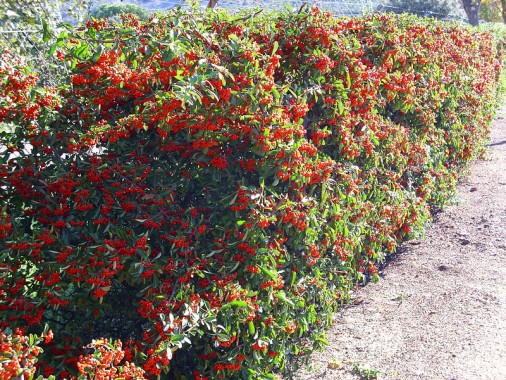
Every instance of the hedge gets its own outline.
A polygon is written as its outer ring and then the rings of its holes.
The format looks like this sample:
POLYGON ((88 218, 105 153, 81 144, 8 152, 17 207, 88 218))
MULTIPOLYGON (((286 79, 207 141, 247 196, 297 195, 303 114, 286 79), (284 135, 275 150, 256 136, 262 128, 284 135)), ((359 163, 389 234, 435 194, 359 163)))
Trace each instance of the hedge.
POLYGON ((125 15, 122 24, 108 25, 107 20, 92 20, 83 27, 58 35, 52 50, 60 60, 68 82, 57 88, 39 87, 37 77, 6 51, 0 66, 0 121, 15 124, 13 133, 2 132, 0 155, 0 290, 1 368, 3 378, 32 369, 38 356, 37 375, 60 377, 99 378, 273 379, 279 371, 291 374, 300 358, 325 345, 325 332, 337 307, 349 300, 351 288, 369 278, 378 279, 377 267, 401 240, 421 230, 430 218, 430 209, 444 205, 466 163, 483 153, 493 112, 501 62, 491 36, 457 25, 405 16, 377 15, 355 19, 337 19, 320 10, 307 8, 298 12, 235 15, 219 12, 176 11, 146 22, 125 15))

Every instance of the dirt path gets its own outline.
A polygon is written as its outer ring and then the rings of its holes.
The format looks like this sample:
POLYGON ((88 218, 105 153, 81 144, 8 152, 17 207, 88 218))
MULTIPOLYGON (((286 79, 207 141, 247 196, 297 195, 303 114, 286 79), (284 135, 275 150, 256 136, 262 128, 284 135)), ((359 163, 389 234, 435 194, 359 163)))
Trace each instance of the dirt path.
POLYGON ((298 372, 297 380, 397 379, 402 380, 420 379, 449 380, 506 380, 506 107, 502 108, 494 125, 490 145, 490 160, 475 162, 464 182, 459 185, 457 202, 438 215, 427 231, 426 237, 405 243, 400 255, 384 270, 380 284, 369 284, 354 295, 360 304, 342 310, 336 317, 335 323, 328 333, 330 345, 324 352, 314 354, 311 360, 313 368, 298 372))

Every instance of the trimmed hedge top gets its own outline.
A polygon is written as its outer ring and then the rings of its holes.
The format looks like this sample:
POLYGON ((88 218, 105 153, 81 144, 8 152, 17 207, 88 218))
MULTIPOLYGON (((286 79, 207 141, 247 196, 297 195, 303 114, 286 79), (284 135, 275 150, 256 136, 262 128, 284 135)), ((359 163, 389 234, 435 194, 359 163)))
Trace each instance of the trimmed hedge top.
MULTIPOLYGON (((39 88, 35 76, 25 70, 6 51, 0 66, 0 120, 15 124, 14 133, 3 133, 0 154, 0 329, 21 328, 14 336, 40 332, 47 323, 55 335, 39 356, 39 373, 110 378, 152 378, 166 371, 176 378, 274 378, 274 371, 292 372, 297 358, 325 345, 324 331, 338 305, 348 300, 351 288, 368 277, 377 278, 377 264, 413 231, 420 231, 430 216, 430 208, 444 205, 464 165, 482 151, 493 115, 500 64, 492 37, 460 26, 404 16, 376 15, 360 19, 337 19, 314 8, 299 12, 240 16, 223 13, 188 13, 179 10, 147 23, 126 15, 121 25, 108 25, 107 21, 93 21, 71 33, 62 33, 52 49, 66 71, 67 82, 58 88, 39 88)), ((21 358, 36 340, 9 349, 21 358)), ((14 339, 5 333, 0 343, 14 339)))

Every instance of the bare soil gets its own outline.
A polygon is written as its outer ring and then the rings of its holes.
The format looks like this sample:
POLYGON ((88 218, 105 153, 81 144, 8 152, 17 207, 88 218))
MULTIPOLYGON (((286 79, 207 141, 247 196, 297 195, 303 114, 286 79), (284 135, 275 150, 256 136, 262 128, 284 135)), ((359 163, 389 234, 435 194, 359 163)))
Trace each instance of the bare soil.
POLYGON ((370 284, 354 292, 355 305, 343 308, 336 316, 334 325, 328 332, 329 345, 325 351, 313 354, 310 367, 301 370, 296 376, 297 380, 353 380, 357 379, 440 380, 506 380, 506 107, 502 107, 492 129, 488 159, 475 162, 459 185, 457 199, 442 212, 436 215, 423 238, 406 242, 392 262, 382 270, 380 284, 370 284))

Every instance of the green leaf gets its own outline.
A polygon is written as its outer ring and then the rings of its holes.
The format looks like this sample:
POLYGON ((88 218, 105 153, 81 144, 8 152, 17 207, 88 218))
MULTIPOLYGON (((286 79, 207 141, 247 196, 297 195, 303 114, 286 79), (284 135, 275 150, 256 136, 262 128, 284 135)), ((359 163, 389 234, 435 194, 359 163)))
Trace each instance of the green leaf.
POLYGON ((343 115, 344 111, 344 107, 343 103, 340 99, 336 99, 336 102, 338 109, 340 115, 343 115))
POLYGON ((293 286, 295 282, 297 274, 296 271, 292 271, 290 286, 293 286))
POLYGON ((257 267, 263 272, 268 275, 271 279, 276 280, 278 279, 277 273, 275 272, 270 271, 262 266, 260 265, 257 267))
POLYGON ((276 292, 275 295, 277 298, 281 300, 285 303, 289 304, 291 306, 295 306, 295 305, 291 300, 287 298, 284 292, 280 291, 278 292, 276 292))
POLYGON ((278 49, 279 45, 277 41, 274 41, 272 54, 270 55, 275 55, 278 49))
POLYGON ((171 336, 170 341, 174 343, 179 343, 185 340, 185 335, 181 334, 175 334, 171 336))
POLYGON ((101 57, 103 49, 102 45, 99 45, 97 49, 93 55, 91 59, 93 62, 97 62, 100 57, 101 57))
POLYGON ((248 305, 247 302, 238 300, 235 300, 231 302, 223 305, 221 307, 222 310, 226 310, 231 308, 234 307, 245 307, 248 305))
POLYGON ((249 321, 248 326, 249 331, 250 335, 254 335, 256 331, 253 321, 249 321))
POLYGON ((43 42, 48 42, 51 38, 52 37, 50 31, 48 23, 44 20, 42 20, 43 30, 43 38, 42 36, 43 42))
POLYGON ((72 54, 75 58, 77 58, 81 60, 85 59, 89 49, 89 46, 85 44, 83 44, 73 51, 72 54))
POLYGON ((58 43, 53 43, 55 44, 52 44, 49 51, 49 55, 52 56, 55 52, 58 45, 56 44, 58 43))
POLYGON ((274 97, 276 100, 280 99, 280 95, 276 88, 274 86, 272 89, 272 94, 273 92, 274 97))

